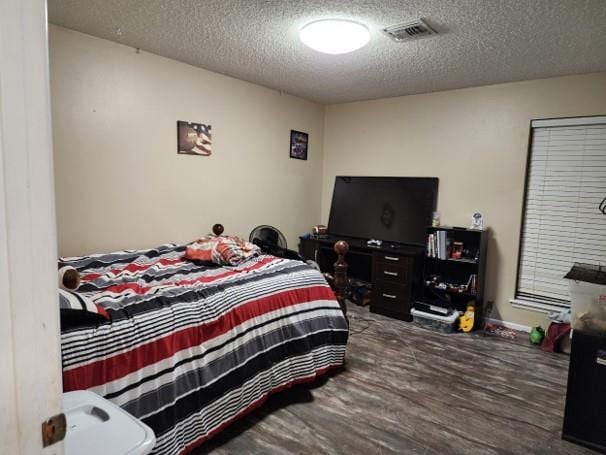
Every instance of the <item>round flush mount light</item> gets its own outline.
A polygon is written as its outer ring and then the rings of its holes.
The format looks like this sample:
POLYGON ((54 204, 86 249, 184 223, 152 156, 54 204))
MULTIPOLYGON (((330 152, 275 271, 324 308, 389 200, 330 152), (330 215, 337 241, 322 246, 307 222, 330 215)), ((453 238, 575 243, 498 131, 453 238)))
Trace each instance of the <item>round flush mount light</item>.
POLYGON ((366 26, 356 22, 346 20, 332 19, 313 21, 305 26, 300 31, 300 40, 309 47, 319 52, 330 54, 342 54, 354 51, 366 45, 370 39, 370 34, 366 26))

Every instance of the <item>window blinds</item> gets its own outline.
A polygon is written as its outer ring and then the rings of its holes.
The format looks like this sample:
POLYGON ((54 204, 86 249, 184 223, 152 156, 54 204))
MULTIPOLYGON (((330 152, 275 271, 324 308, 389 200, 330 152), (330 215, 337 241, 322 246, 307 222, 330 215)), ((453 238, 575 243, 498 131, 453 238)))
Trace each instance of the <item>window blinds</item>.
POLYGON ((606 195, 606 117, 591 117, 570 119, 533 121, 532 136, 526 192, 526 200, 522 230, 516 299, 537 302, 553 307, 569 307, 568 281, 562 278, 575 262, 606 266, 606 215, 602 214, 599 207, 606 195))

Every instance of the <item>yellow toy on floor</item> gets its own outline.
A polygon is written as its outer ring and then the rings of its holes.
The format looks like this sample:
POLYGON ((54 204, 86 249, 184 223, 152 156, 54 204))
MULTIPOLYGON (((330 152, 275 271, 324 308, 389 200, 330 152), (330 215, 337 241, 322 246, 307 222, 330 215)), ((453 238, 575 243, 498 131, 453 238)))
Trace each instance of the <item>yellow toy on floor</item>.
POLYGON ((463 315, 459 317, 459 324, 462 331, 467 333, 471 331, 474 325, 475 309, 473 305, 469 304, 466 311, 463 315))

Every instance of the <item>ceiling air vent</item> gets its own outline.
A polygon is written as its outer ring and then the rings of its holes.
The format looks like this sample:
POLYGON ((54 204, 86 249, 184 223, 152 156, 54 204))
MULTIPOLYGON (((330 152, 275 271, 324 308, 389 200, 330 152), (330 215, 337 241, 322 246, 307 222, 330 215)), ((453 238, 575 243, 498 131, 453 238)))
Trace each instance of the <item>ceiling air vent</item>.
POLYGON ((421 19, 420 18, 415 20, 400 24, 388 27, 382 30, 386 35, 395 41, 398 42, 413 40, 437 34, 438 33, 434 30, 421 19))

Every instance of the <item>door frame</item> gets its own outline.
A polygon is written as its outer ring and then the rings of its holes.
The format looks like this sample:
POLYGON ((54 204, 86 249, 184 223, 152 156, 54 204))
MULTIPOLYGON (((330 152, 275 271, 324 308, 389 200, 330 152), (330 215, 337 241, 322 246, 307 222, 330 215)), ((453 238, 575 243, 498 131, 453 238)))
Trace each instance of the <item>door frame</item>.
POLYGON ((45 0, 1 0, 0 5, 0 370, 0 453, 23 454, 63 454, 63 442, 42 449, 41 424, 48 418, 61 412, 61 379, 60 338, 57 286, 57 252, 49 81, 47 17, 45 0))

